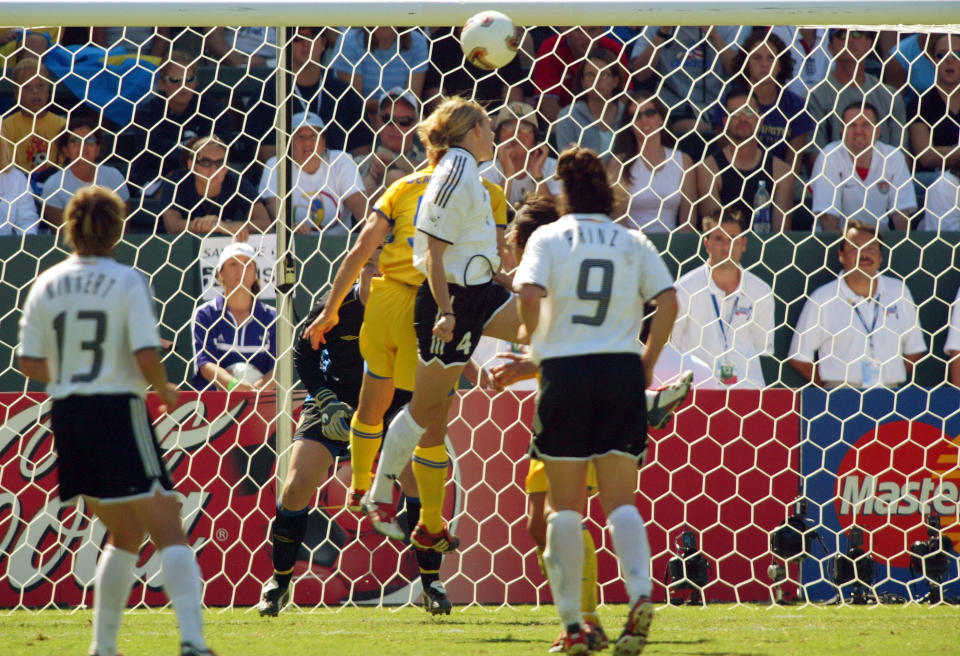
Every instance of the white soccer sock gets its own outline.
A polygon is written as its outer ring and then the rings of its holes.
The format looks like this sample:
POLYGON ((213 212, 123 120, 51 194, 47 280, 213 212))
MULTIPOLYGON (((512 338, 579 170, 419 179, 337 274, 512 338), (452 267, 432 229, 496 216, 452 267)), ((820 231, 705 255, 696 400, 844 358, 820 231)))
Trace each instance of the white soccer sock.
POLYGON ((203 622, 201 610, 202 583, 200 571, 192 551, 187 545, 171 545, 161 550, 162 570, 165 591, 173 606, 177 617, 182 642, 188 642, 201 650, 207 648, 203 633, 203 622))
POLYGON ((657 392, 653 390, 648 389, 645 392, 645 399, 647 411, 649 412, 654 409, 657 392))
POLYGON ((555 605, 564 626, 581 623, 581 583, 583 564, 582 514, 572 510, 554 511, 547 520, 546 547, 543 556, 555 605))
POLYGON ((650 576, 650 566, 651 552, 643 519, 635 506, 626 504, 614 509, 607 518, 616 554, 618 558, 631 605, 635 603, 639 597, 651 595, 652 583, 650 576))
POLYGON ((373 484, 370 491, 371 499, 381 503, 390 503, 393 498, 393 483, 410 460, 422 436, 426 432, 426 428, 416 423, 409 411, 409 405, 405 405, 397 414, 390 424, 385 434, 381 453, 373 484))
POLYGON ((94 588, 93 640, 90 652, 99 656, 116 656, 118 634, 124 611, 135 579, 133 569, 137 561, 137 554, 116 548, 113 544, 107 544, 97 565, 94 588))

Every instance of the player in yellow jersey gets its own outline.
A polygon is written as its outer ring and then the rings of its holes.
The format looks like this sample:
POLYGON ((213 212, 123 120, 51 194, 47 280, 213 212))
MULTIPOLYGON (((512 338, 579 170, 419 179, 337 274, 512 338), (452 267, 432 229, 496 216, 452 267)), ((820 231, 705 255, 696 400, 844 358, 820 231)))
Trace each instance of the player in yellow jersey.
MULTIPOLYGON (((350 440, 352 475, 348 506, 353 511, 361 511, 361 500, 370 488, 372 467, 383 438, 383 418, 393 398, 395 388, 412 391, 418 356, 413 314, 414 301, 424 275, 413 266, 413 242, 417 211, 433 170, 433 165, 394 182, 379 199, 367 219, 358 240, 348 253, 336 275, 324 310, 303 333, 315 349, 325 342, 324 334, 339 322, 339 308, 370 255, 382 244, 383 248, 379 260, 380 276, 372 281, 360 334, 360 349, 365 362, 365 369, 356 411, 351 422, 350 440)), ((501 188, 495 184, 484 181, 498 229, 498 243, 505 249, 503 234, 507 222, 505 197, 501 188)), ((448 604, 440 581, 425 586, 425 604, 430 611, 434 602, 448 604)), ((445 420, 429 428, 442 443, 446 429, 445 420)), ((440 553, 430 551, 435 555, 438 570, 440 553)), ((444 416, 449 412, 449 400, 444 416)))

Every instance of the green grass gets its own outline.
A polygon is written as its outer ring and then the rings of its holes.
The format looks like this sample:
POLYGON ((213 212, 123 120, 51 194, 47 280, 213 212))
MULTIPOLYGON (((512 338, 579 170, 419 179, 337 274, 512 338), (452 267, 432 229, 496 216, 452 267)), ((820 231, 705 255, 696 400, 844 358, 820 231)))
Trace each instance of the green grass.
MULTIPOLYGON (((206 611, 208 640, 221 656, 420 656, 518 656, 546 654, 560 627, 552 606, 455 610, 450 617, 432 618, 418 608, 287 611, 276 619, 263 619, 249 609, 206 611)), ((782 607, 713 605, 706 608, 658 608, 646 654, 809 656, 869 654, 873 656, 952 655, 960 653, 960 609, 953 607, 886 606, 877 608, 855 607, 782 607)), ((12 656, 83 655, 90 644, 90 611, 16 611, 0 618, 0 653, 12 656)), ((127 612, 121 632, 120 649, 127 656, 176 656, 177 636, 172 610, 127 612)), ((626 606, 603 607, 600 614, 611 635, 617 634, 626 614, 626 606)))

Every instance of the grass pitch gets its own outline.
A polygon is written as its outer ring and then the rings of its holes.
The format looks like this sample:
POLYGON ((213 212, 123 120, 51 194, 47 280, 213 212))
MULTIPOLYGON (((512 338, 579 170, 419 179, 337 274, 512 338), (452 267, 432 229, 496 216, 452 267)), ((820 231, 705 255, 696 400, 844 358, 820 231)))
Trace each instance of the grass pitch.
MULTIPOLYGON (((288 610, 275 619, 260 618, 253 609, 211 610, 205 613, 208 640, 219 656, 439 656, 511 656, 544 655, 560 629, 553 606, 519 607, 496 609, 457 609, 448 617, 434 618, 415 608, 388 609, 356 608, 308 611, 288 610)), ((834 654, 861 654, 901 656, 960 654, 960 608, 910 606, 857 607, 784 607, 713 605, 703 608, 658 607, 645 655, 824 656, 834 654)), ((13 656, 55 656, 88 653, 91 611, 15 611, 0 618, 0 652, 13 656)), ((126 613, 118 645, 125 656, 176 656, 178 645, 173 611, 136 610, 126 613)), ((603 606, 600 614, 611 637, 615 638, 626 616, 627 606, 603 606)))

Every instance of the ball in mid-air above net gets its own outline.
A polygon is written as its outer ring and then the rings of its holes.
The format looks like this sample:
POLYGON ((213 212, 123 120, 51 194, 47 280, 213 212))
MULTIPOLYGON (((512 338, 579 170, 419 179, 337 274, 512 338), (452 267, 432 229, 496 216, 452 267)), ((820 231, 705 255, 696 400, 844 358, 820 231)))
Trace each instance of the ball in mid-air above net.
POLYGON ((495 11, 483 11, 469 18, 463 28, 461 35, 461 45, 466 61, 481 69, 492 70, 506 65, 515 57, 518 45, 515 28, 511 19, 502 13, 495 11))

